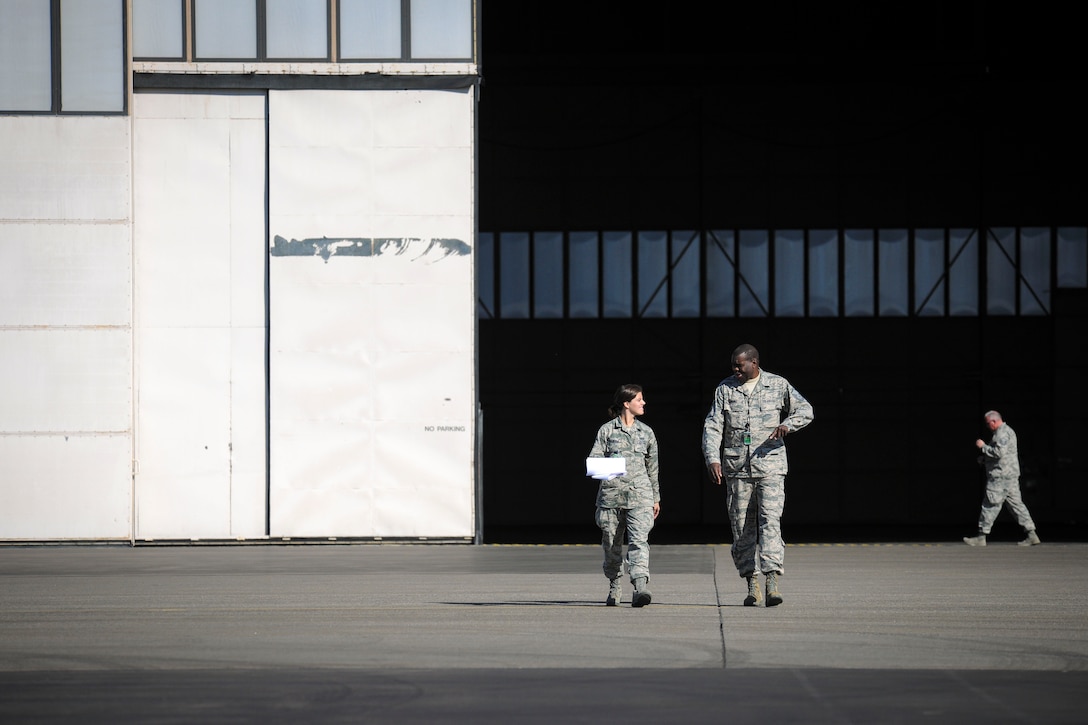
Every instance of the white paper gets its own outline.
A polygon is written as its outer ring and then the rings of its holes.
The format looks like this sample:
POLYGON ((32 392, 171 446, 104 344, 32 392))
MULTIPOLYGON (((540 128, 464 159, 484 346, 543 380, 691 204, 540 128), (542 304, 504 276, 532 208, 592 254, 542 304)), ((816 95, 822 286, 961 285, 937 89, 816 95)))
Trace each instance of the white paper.
POLYGON ((599 458, 591 457, 586 459, 586 465, 587 475, 599 480, 609 480, 626 474, 626 461, 624 457, 604 458, 599 458))

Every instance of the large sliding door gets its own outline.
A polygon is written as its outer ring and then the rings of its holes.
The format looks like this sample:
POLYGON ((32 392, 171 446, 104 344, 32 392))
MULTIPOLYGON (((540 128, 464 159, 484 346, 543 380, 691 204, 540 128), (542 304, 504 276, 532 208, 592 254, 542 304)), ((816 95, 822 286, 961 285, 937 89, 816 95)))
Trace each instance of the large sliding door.
POLYGON ((267 533, 267 496, 265 164, 265 94, 142 94, 134 97, 134 184, 136 446, 135 539, 258 538, 267 533))
POLYGON ((471 244, 473 237, 473 97, 471 91, 271 91, 269 100, 270 398, 270 469, 271 535, 276 536, 470 537, 474 534, 475 326, 471 244))

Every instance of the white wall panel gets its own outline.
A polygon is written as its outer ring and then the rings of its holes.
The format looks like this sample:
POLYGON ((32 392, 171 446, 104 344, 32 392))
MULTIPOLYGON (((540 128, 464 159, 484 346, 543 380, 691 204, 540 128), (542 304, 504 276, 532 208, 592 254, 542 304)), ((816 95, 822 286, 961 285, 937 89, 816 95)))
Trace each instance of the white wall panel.
POLYGON ((0 538, 40 541, 58 539, 128 539, 131 534, 131 435, 127 432, 117 435, 91 435, 0 436, 0 464, 2 471, 0 482, 0 538))
MULTIPOLYGON (((140 119, 136 127, 138 185, 136 190, 137 218, 138 281, 139 300, 137 318, 141 327, 229 326, 231 310, 231 249, 230 240, 231 200, 230 119, 218 118, 140 119)), ((141 109, 156 95, 140 94, 138 103, 141 109)))
MULTIPOLYGON (((430 325, 404 325, 403 316, 384 314, 373 316, 374 336, 379 345, 378 349, 401 351, 422 351, 431 353, 454 352, 472 353, 473 337, 466 334, 466 324, 430 325)), ((418 283, 414 284, 378 284, 372 289, 371 304, 373 309, 410 311, 421 316, 436 315, 452 316, 458 313, 466 313, 471 304, 465 299, 464 290, 452 285, 418 283), (426 296, 421 296, 422 290, 426 290, 426 296)))
MULTIPOLYGON (((264 97, 248 98, 231 98, 238 115, 232 120, 229 151, 231 160, 230 192, 230 208, 248 212, 231 214, 230 239, 231 294, 230 305, 230 319, 233 329, 260 333, 258 349, 264 352, 267 309, 266 280, 266 168, 264 97), (242 104, 243 99, 250 101, 242 104)), ((264 376, 261 376, 262 399, 264 395, 264 376)), ((261 369, 265 365, 262 354, 261 369)))
POLYGON ((463 151, 458 149, 408 148, 384 149, 376 154, 373 162, 375 177, 382 179, 373 202, 377 214, 418 216, 455 215, 458 208, 463 208, 469 180, 465 177, 463 151), (428 190, 425 195, 420 193, 419 178, 428 178, 428 190))
POLYGON ((137 94, 134 98, 136 175, 140 182, 135 189, 137 434, 136 538, 149 539, 261 537, 266 533, 266 457, 265 198, 264 95, 137 94))
POLYGON ((428 432, 415 423, 386 421, 377 424, 374 443, 376 480, 373 495, 374 528, 379 531, 396 531, 402 536, 435 537, 450 537, 464 535, 464 521, 474 515, 471 499, 455 486, 437 486, 430 482, 445 471, 463 466, 464 450, 473 436, 471 428, 449 420, 456 432, 440 431, 437 425, 434 431, 428 432))
POLYGON ((236 327, 231 330, 231 382, 229 394, 231 403, 230 416, 230 536, 251 538, 263 536, 267 530, 267 441, 266 328, 262 327, 236 327))
POLYGON ((371 364, 373 378, 386 384, 375 386, 374 405, 375 420, 405 422, 420 420, 424 422, 417 434, 425 433, 430 426, 449 424, 464 425, 464 408, 471 406, 472 401, 465 398, 473 392, 464 388, 464 378, 472 375, 472 358, 470 353, 453 351, 445 352, 400 350, 376 353, 371 364), (415 384, 398 384, 398 381, 415 381, 415 384))
MULTIPOLYGON (((279 198, 290 198, 293 202, 280 216, 284 221, 300 212, 308 219, 305 210, 310 209, 329 218, 348 217, 372 213, 377 190, 373 188, 373 151, 368 148, 350 147, 288 147, 278 146, 270 161, 276 165, 270 171, 278 180, 276 193, 279 198), (301 170, 319 168, 324 178, 316 181, 301 170)), ((300 233, 305 234, 310 223, 306 220, 300 233)), ((279 228, 276 233, 291 233, 289 229, 279 228)))
POLYGON ((128 220, 130 216, 130 176, 129 118, 125 117, 98 117, 0 116, 0 212, 0 220, 128 220))
POLYGON ((129 326, 131 319, 131 239, 128 223, 104 224, 9 223, 0 225, 0 326, 55 326, 106 325, 129 326))
POLYGON ((266 202, 265 97, 230 96, 232 125, 229 148, 231 161, 230 194, 231 218, 230 234, 231 298, 230 303, 231 353, 230 422, 231 426, 230 499, 230 530, 233 537, 258 537, 267 534, 267 383, 266 202))
POLYGON ((24 433, 126 432, 130 430, 132 396, 130 371, 131 337, 128 328, 107 330, 49 328, 45 329, 0 329, 0 415, 0 431, 24 433))
POLYGON ((226 328, 140 328, 139 333, 140 365, 138 372, 139 393, 137 439, 139 467, 136 478, 137 539, 225 538, 230 536, 230 460, 231 456, 230 375, 231 371, 230 330, 226 328))
MULTIPOLYGON (((382 119, 383 123, 368 126, 368 131, 372 136, 372 143, 377 148, 426 148, 441 149, 464 148, 467 140, 470 146, 473 135, 473 115, 466 112, 466 100, 471 100, 472 92, 439 92, 424 94, 408 92, 390 92, 376 95, 368 99, 366 106, 374 118, 382 119)), ((457 186, 464 188, 463 180, 457 186)))
POLYGON ((34 540, 67 539, 127 539, 131 536, 132 393, 130 185, 130 126, 125 117, 0 116, 0 538, 34 540))
POLYGON ((471 92, 378 91, 356 92, 286 91, 269 94, 270 290, 270 532, 276 536, 468 537, 474 533, 474 311, 471 252, 473 233, 473 98, 471 92))

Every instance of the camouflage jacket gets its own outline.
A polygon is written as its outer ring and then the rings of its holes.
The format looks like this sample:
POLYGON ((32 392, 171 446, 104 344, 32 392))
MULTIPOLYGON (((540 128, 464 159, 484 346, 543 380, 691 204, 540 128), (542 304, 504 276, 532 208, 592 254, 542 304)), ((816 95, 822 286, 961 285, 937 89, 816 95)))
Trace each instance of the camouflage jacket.
POLYGON ((1006 422, 994 431, 990 443, 981 447, 981 462, 985 469, 988 478, 1006 480, 1019 478, 1021 474, 1018 456, 1017 436, 1011 427, 1006 422))
POLYGON ((629 509, 652 506, 660 500, 658 473, 659 469, 658 444, 653 430, 647 425, 636 419, 630 428, 626 428, 618 417, 600 426, 589 457, 622 457, 626 459, 626 475, 600 482, 596 503, 597 507, 629 509))
POLYGON ((787 474, 788 466, 784 439, 769 440, 769 434, 782 423, 792 432, 807 426, 813 419, 813 407, 785 378, 762 370, 759 379, 750 395, 743 392, 741 380, 734 376, 721 381, 715 391, 712 406, 704 421, 703 436, 703 453, 706 464, 721 463, 723 476, 761 477, 787 474))

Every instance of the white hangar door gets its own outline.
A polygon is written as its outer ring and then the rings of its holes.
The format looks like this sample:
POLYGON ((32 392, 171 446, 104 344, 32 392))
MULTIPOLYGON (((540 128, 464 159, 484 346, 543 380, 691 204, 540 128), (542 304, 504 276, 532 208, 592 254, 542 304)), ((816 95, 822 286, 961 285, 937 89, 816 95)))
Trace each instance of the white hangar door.
POLYGON ((269 96, 270 532, 275 537, 471 537, 474 532, 474 295, 472 269, 473 213, 473 93, 466 91, 271 91, 269 96))
POLYGON ((267 500, 265 146, 265 95, 143 93, 134 95, 134 202, 135 438, 136 456, 134 536, 137 540, 258 537, 266 534, 267 500))

